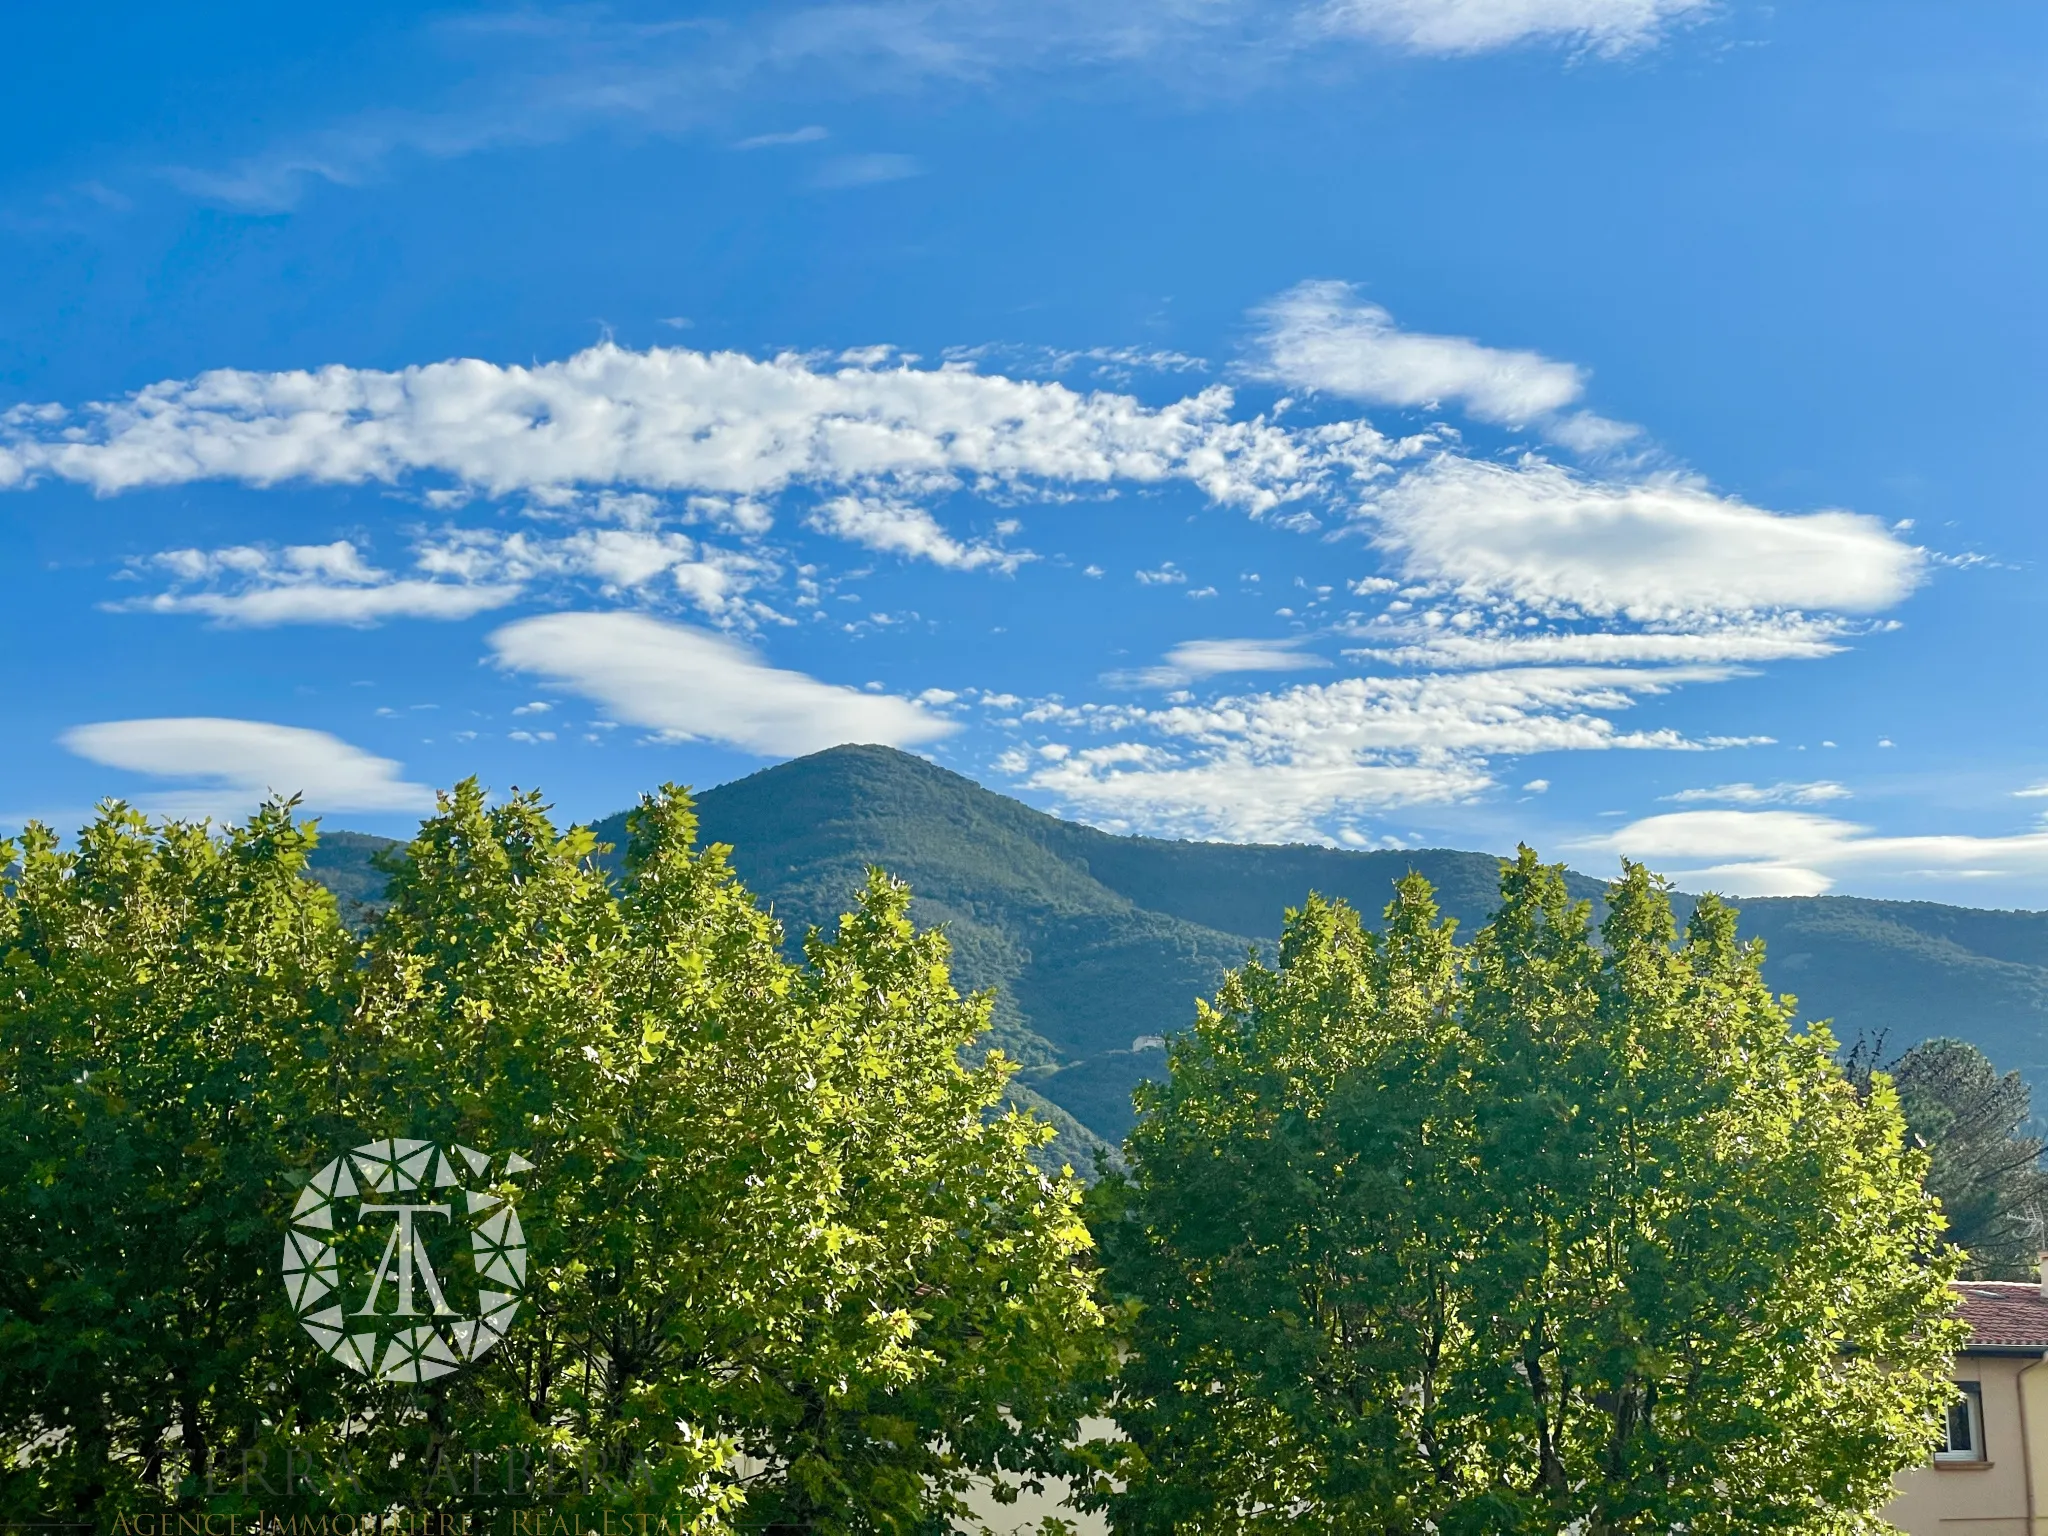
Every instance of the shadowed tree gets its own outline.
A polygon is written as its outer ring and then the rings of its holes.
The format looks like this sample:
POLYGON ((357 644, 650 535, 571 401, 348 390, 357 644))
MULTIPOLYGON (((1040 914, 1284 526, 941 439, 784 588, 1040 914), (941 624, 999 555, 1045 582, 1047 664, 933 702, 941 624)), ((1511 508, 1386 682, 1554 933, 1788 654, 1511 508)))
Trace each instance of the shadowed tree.
POLYGON ((1928 1189, 1939 1198, 1948 1223, 1947 1239, 1968 1253, 1964 1272, 1974 1278, 2031 1278, 2042 1243, 2044 1207, 2048 1207, 2048 1174, 2041 1165, 2043 1141, 2033 1133, 2029 1087, 2016 1071, 2000 1075, 1978 1048, 1957 1039, 1938 1038, 1915 1045, 1887 1067, 1910 1133, 1926 1147, 1929 1156, 1928 1189))

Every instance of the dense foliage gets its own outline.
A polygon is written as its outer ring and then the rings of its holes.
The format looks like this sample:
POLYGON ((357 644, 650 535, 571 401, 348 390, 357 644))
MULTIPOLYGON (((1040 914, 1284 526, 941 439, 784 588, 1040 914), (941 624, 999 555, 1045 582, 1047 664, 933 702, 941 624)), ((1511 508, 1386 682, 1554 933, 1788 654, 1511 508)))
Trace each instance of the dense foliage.
POLYGON ((2043 1245, 2044 1215, 2048 1215, 2048 1173, 2042 1166, 2043 1141, 2032 1133, 2031 1093, 2017 1072, 2000 1075, 1979 1050, 1963 1041, 1941 1038, 1915 1045, 1885 1069, 1893 1080, 1908 1130, 1929 1152, 1928 1188, 1940 1201, 1948 1224, 1947 1239, 1966 1252, 1964 1273, 1979 1278, 2031 1278, 2043 1245))
POLYGON ((1466 1533, 1837 1532, 1873 1529, 1894 1470, 1924 1459, 1949 1386, 1951 1254, 1888 1085, 1860 1097, 1835 1063, 1826 1032, 1795 1033, 1725 907, 1701 900, 1680 944, 1665 892, 1639 868, 1612 889, 1601 926, 1527 850, 1503 871, 1499 912, 1461 949, 1419 877, 1404 882, 1378 936, 1347 908, 1313 899, 1289 916, 1276 962, 1238 969, 1171 1052, 1171 1081, 1144 1091, 1128 1176, 1098 1186, 1106 1280, 1133 1318, 1116 1413, 1129 1444, 1099 1447, 1124 1480, 1102 1489, 1117 1531, 1466 1533))
MULTIPOLYGON (((903 751, 844 745, 708 790, 698 802, 707 839, 732 845, 739 875, 799 936, 807 924, 829 924, 868 866, 881 865, 912 884, 918 923, 946 925, 956 979, 965 987, 998 989, 994 1037, 1025 1069, 1011 1082, 1021 1099, 1036 1090, 1102 1138, 1119 1142, 1132 1125, 1129 1092, 1140 1079, 1164 1075, 1163 1055, 1129 1050, 1134 1037, 1172 1032, 1253 944, 1277 941, 1282 911, 1315 890, 1375 918, 1411 869, 1429 877, 1439 905, 1471 931, 1484 921, 1498 895, 1495 857, 1447 850, 1353 851, 1300 846, 1263 847, 1112 836, 1044 814, 903 751)), ((1739 915, 1742 935, 1767 940, 1772 985, 1798 994, 1803 1019, 1830 1019, 1844 1038, 1885 1035, 1902 1046, 1936 1031, 1959 1033, 2036 1084, 2048 1080, 2048 915, 1833 896, 1746 900, 1739 915)), ((327 837, 315 855, 318 876, 349 897, 373 890, 365 850, 327 837)), ((1066 1121, 1059 1153, 1083 1167, 1086 1132, 1066 1121)), ((600 824, 599 835, 624 846, 623 817, 600 824)), ((1571 876, 1575 896, 1598 897, 1598 883, 1571 876)))
POLYGON ((313 1461, 325 1476, 262 1495, 264 1506, 516 1502, 469 1460, 575 1467, 593 1497, 669 1516, 670 1528, 914 1532, 944 1527, 972 1477, 1026 1478, 1063 1463, 1102 1334, 1086 1276, 1077 1187, 1032 1165, 1046 1128, 996 1108, 1008 1067, 960 1064, 989 1007, 953 991, 943 938, 912 929, 905 887, 873 874, 853 912, 794 963, 717 848, 698 849, 688 799, 666 790, 633 816, 621 877, 599 868, 589 832, 558 833, 531 796, 493 807, 465 783, 391 864, 387 907, 359 939, 303 873, 314 836, 278 805, 223 837, 108 809, 69 853, 32 828, 0 895, 0 1446, 32 1449, 0 1466, 0 1515, 53 1516, 253 1498, 239 1474, 313 1461), (478 1365, 424 1386, 369 1383, 322 1356, 293 1324, 277 1275, 279 1233, 306 1172, 350 1145, 389 1135, 519 1149, 535 1164, 521 1209, 534 1266, 517 1330, 478 1365), (336 1467, 376 1474, 368 1492, 333 1480, 336 1467))

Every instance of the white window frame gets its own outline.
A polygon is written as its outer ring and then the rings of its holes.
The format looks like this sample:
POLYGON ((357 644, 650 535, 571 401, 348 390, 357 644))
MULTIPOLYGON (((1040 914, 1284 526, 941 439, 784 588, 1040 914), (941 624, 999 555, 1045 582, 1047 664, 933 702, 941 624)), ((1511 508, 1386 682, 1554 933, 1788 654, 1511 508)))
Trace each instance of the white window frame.
POLYGON ((1959 1405, 1966 1407, 1972 1444, 1969 1449, 1953 1449, 1948 1446, 1948 1428, 1955 1403, 1944 1410, 1942 1448, 1936 1451, 1934 1459, 1939 1463, 1951 1464, 1984 1462, 1987 1458, 1985 1449, 1981 1381, 1957 1381, 1959 1405))

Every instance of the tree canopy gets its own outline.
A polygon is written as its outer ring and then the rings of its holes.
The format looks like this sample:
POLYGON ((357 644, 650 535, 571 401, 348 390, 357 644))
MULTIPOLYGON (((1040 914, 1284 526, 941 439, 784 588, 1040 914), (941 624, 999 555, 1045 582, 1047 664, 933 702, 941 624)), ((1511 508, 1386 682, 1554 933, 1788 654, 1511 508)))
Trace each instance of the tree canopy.
POLYGON ((1947 1239, 1965 1252, 1964 1274, 1980 1278, 2031 1278, 2043 1243, 2044 1215, 2048 1215, 2048 1172, 2042 1169, 2043 1140, 2032 1133, 2031 1091, 2016 1071, 2001 1076, 1978 1048, 1953 1038, 1936 1038, 1913 1046, 1884 1069, 1893 1081, 1908 1131, 1929 1153, 1928 1189, 1939 1199, 1948 1224, 1947 1239))
POLYGON ((1127 1176, 1106 1179, 1095 1194, 1108 1290, 1131 1320, 1115 1412, 1129 1443, 1097 1447, 1121 1480, 1098 1486, 1117 1531, 1446 1533, 1842 1532, 1873 1528, 1895 1469, 1925 1459, 1949 1385, 1951 1253, 1889 1085, 1860 1097, 1837 1065, 1825 1031, 1795 1032, 1720 903, 1701 900, 1680 943, 1662 887, 1630 866, 1599 928, 1528 849, 1503 869, 1498 913, 1462 948, 1419 877, 1404 882, 1377 936, 1349 909, 1314 899, 1289 915, 1275 962, 1243 966, 1170 1049, 1169 1082, 1143 1090, 1127 1176))
MULTIPOLYGON (((312 1453, 321 1467, 396 1469, 397 1494, 451 1506, 521 1501, 453 1458, 475 1451, 597 1470, 597 1497, 667 1515, 673 1528, 921 1532, 955 1518, 970 1478, 1027 1479, 1064 1465, 1104 1336, 1090 1289, 1078 1185, 1032 1165, 1047 1128, 998 1107, 1008 1065, 961 1059, 987 1021, 988 999, 956 994, 942 936, 913 930, 905 887, 875 872, 835 933, 812 933, 797 964, 715 847, 699 849, 687 796, 667 788, 632 817, 622 879, 604 874, 587 830, 557 831, 533 795, 494 804, 466 782, 391 864, 390 906, 357 938, 302 870, 316 834, 279 804, 223 835, 107 808, 70 851, 39 826, 0 861, 0 1372, 0 1446, 31 1448, 0 1465, 0 1515, 76 1517, 179 1500, 229 1506, 247 1496, 237 1474, 312 1453), (422 1385, 351 1377, 298 1331, 277 1276, 278 1238, 309 1171, 357 1143, 391 1135, 518 1150, 533 1166, 519 1207, 533 1267, 512 1336, 469 1368, 422 1385)), ((264 1505, 347 1500, 287 1481, 264 1505)))

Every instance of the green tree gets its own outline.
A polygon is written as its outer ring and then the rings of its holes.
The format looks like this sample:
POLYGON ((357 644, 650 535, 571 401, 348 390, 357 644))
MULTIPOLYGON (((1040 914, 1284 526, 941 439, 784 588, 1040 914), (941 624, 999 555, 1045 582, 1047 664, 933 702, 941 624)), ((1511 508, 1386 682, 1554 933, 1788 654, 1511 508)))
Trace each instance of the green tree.
POLYGON ((1131 1315, 1116 1412, 1129 1444, 1095 1448, 1123 1482, 1098 1488, 1118 1532, 1629 1533, 1875 1530, 1893 1470, 1925 1458, 1949 1385, 1951 1261, 1889 1087, 1861 1099, 1835 1064, 1825 1032, 1794 1033, 1726 907, 1702 900, 1680 944, 1662 886, 1629 867, 1597 934, 1561 877, 1526 850, 1503 869, 1499 912, 1460 950, 1419 876, 1403 882, 1381 936, 1317 898, 1289 916, 1275 966, 1247 963, 1170 1049, 1170 1081, 1145 1091, 1126 1178, 1105 1180, 1094 1199, 1108 1285, 1131 1315))
POLYGON ((747 1524, 812 1531, 913 1531, 951 1518, 972 1475, 1036 1475, 1065 1465, 1101 1332, 1082 1258, 1089 1243, 1074 1180, 1046 1180, 1030 1160, 1050 1129, 995 1108, 1010 1069, 998 1056, 971 1070, 960 1055, 987 1024, 988 998, 961 999, 948 981, 944 938, 912 929, 907 888, 875 872, 836 935, 811 934, 802 967, 782 959, 779 930, 734 880, 720 848, 697 850, 687 797, 666 790, 631 817, 622 888, 611 890, 584 831, 557 836, 533 796, 491 807, 466 783, 394 864, 390 908, 371 935, 366 1013, 378 1022, 393 1102, 414 1134, 522 1147, 537 1166, 526 1228, 540 1267, 531 1321, 463 1391, 509 1390, 514 1420, 555 1441, 568 1434, 656 1492, 720 1508, 743 1492, 747 1524))
POLYGON ((1893 1082, 1908 1130, 1929 1152, 1928 1188, 1939 1199, 1948 1224, 1947 1239, 1968 1254, 1963 1273, 1978 1278, 2030 1278, 2042 1244, 2044 1210, 2048 1210, 2048 1174, 2041 1165, 2043 1141, 2033 1134, 2029 1087, 2016 1071, 2001 1075, 1977 1048, 1957 1039, 1939 1038, 1916 1044, 1885 1069, 1893 1082))
POLYGON ((189 1493, 246 1447, 253 1423, 333 1408, 324 1370, 304 1371, 275 1282, 286 1174, 346 1132, 340 1084, 346 1073, 346 979, 354 951, 329 894, 300 877, 313 837, 277 805, 221 838, 189 825, 152 830, 132 811, 110 805, 66 852, 47 829, 32 825, 20 845, 0 844, 0 1167, 0 1514, 71 1516, 189 1493))
MULTIPOLYGON (((876 873, 835 935, 812 934, 801 965, 726 866, 724 849, 697 849, 687 796, 667 789, 634 815, 621 881, 604 873, 587 830, 556 831, 534 795, 496 804, 465 782, 390 863, 390 904, 359 943, 301 873, 314 834, 277 806, 225 837, 110 810, 70 855, 34 830, 0 908, 0 1233, 0 1432, 39 1451, 1 1475, 10 1512, 103 1511, 208 1494, 206 1474, 251 1451, 274 1473, 288 1450, 443 1505, 520 1503, 526 1489, 484 1491, 523 1457, 602 1474, 592 1496, 668 1517, 670 1529, 908 1532, 944 1528, 972 1478, 1028 1479, 1063 1466, 1104 1347, 1075 1184, 1033 1167, 1049 1128, 997 1108, 1009 1067, 961 1062, 989 1007, 951 988, 944 938, 911 927, 906 889, 876 873), (420 1386, 366 1381, 320 1355, 292 1323, 275 1270, 285 1217, 307 1172, 355 1143, 394 1135, 518 1150, 534 1164, 519 1206, 530 1248, 526 1300, 513 1336, 470 1368, 420 1386), (485 1487, 463 1459, 480 1450, 492 1463, 485 1487)), ((333 1480, 271 1492, 264 1507, 348 1503, 355 1490, 333 1480)))

